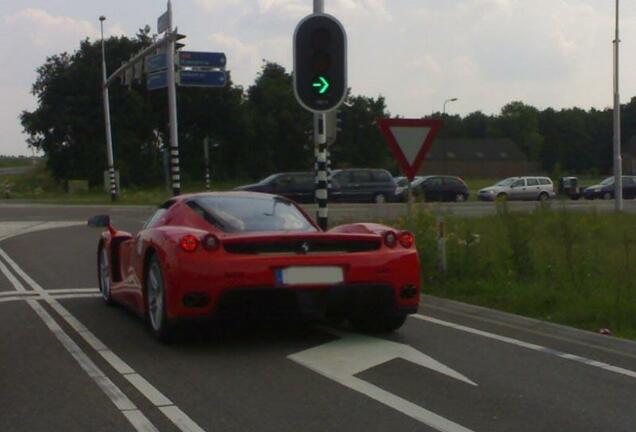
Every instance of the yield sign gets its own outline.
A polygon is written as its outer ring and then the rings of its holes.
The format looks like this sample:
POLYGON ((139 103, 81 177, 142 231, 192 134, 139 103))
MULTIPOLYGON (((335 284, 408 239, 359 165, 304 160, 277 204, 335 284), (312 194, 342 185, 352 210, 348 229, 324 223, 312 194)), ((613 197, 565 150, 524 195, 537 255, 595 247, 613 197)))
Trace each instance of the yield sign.
POLYGON ((379 121, 379 127, 405 176, 412 180, 416 175, 426 155, 429 151, 436 136, 442 125, 442 121, 434 119, 383 119, 379 121))

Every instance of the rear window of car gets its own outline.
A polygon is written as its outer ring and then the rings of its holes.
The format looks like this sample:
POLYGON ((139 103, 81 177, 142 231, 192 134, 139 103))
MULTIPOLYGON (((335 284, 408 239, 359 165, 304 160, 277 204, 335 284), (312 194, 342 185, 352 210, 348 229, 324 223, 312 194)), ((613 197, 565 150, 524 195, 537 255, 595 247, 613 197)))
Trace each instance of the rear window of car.
POLYGON ((191 200, 186 204, 209 223, 225 232, 251 232, 286 231, 315 232, 316 229, 305 216, 292 202, 278 197, 265 198, 225 196, 203 196, 191 200))
POLYGON ((542 185, 551 185, 552 183, 552 181, 550 179, 546 178, 539 178, 539 183, 542 185))
POLYGON ((535 178, 531 178, 527 179, 527 185, 530 186, 535 186, 539 185, 539 180, 535 178))
POLYGON ((298 174, 294 176, 294 182, 297 186, 306 187, 310 187, 314 185, 315 183, 315 177, 309 174, 298 174))

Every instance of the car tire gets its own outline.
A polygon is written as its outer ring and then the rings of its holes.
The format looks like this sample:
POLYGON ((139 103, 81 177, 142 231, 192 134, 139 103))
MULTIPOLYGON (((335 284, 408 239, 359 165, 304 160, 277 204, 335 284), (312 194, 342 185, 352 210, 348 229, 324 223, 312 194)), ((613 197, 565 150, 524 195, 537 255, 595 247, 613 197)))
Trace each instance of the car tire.
POLYGON ((407 316, 406 314, 394 314, 374 315, 364 314, 362 315, 355 315, 349 318, 349 320, 353 327, 357 330, 364 333, 370 333, 374 334, 381 333, 388 333, 396 331, 405 323, 407 316))
POLYGON ((166 302, 165 281, 160 261, 156 255, 153 255, 149 261, 145 284, 146 290, 146 307, 150 329, 158 340, 165 343, 173 341, 173 328, 167 317, 166 310, 166 302))
POLYGON ((543 192, 539 194, 538 199, 539 201, 544 202, 549 200, 549 196, 548 193, 544 192, 543 192))
POLYGON ((376 194, 373 199, 374 203, 379 204, 383 204, 387 202, 387 199, 385 195, 381 193, 377 194, 376 194))
POLYGON ((98 276, 99 290, 104 301, 108 305, 113 305, 114 303, 112 296, 112 279, 110 267, 110 262, 107 249, 101 244, 98 250, 98 276))
POLYGON ((455 202, 459 202, 459 203, 467 201, 466 200, 466 195, 462 193, 458 193, 455 197, 455 202))
POLYGON ((602 196, 603 199, 605 200, 609 200, 613 198, 611 193, 609 192, 604 192, 602 196))

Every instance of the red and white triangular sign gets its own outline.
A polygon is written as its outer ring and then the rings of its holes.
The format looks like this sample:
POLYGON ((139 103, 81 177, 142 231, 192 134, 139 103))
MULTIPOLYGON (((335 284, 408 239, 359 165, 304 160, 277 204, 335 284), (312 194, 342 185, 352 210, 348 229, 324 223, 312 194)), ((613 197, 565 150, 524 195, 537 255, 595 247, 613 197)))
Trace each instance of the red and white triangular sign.
POLYGON ((379 127, 385 138, 390 148, 406 177, 412 180, 417 174, 426 155, 429 151, 442 125, 442 121, 437 119, 403 119, 381 119, 378 123, 379 127))

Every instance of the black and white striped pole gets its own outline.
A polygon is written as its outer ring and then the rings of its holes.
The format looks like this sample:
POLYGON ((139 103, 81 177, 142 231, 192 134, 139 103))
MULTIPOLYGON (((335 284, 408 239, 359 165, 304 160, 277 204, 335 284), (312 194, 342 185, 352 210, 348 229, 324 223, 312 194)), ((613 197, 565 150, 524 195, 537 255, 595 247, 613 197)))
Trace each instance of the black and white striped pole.
MULTIPOLYGON (((166 52, 168 69, 167 70, 169 114, 170 142, 170 162, 173 196, 181 194, 181 185, 180 168, 178 134, 177 109, 176 79, 175 62, 175 38, 170 36, 167 46, 166 52)), ((167 6, 168 22, 167 31, 170 35, 173 31, 173 21, 172 6, 169 0, 167 6)))
POLYGON ((317 206, 317 222, 321 229, 326 230, 328 227, 328 186, 327 163, 327 154, 326 117, 324 113, 314 114, 315 124, 315 145, 317 149, 317 165, 316 188, 315 195, 317 206))
POLYGON ((116 175, 114 165, 114 161, 112 140, 110 114, 109 97, 109 92, 107 84, 107 78, 105 54, 105 45, 103 33, 103 23, 106 19, 105 16, 100 16, 101 37, 102 65, 102 85, 103 101, 105 121, 105 128, 107 147, 108 176, 109 178, 109 188, 112 202, 116 201, 118 192, 117 188, 116 175))
POLYGON ((204 150, 205 172, 205 183, 206 191, 210 191, 211 189, 211 183, 210 166, 209 143, 209 138, 205 138, 204 141, 204 150))

